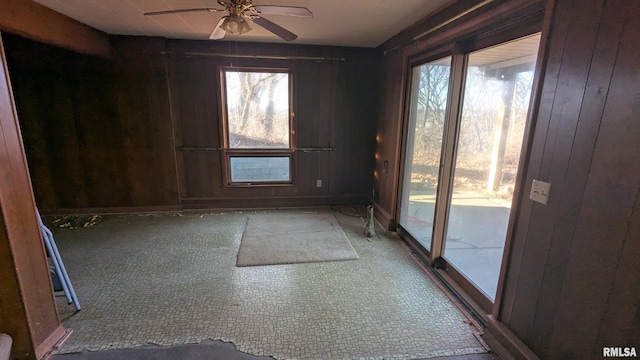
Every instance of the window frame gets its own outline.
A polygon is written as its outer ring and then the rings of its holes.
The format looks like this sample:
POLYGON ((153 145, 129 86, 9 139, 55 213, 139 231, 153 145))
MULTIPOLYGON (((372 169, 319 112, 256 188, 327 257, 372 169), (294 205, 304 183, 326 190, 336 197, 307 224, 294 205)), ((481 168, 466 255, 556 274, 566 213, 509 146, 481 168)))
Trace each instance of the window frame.
POLYGON ((222 183, 224 187, 286 187, 295 185, 295 152, 294 103, 294 72, 292 67, 233 66, 220 66, 219 69, 221 115, 220 113, 220 126, 222 145, 221 153, 222 183), (227 72, 281 73, 288 74, 288 80, 289 110, 288 114, 289 134, 289 144, 288 148, 231 148, 229 137, 229 125, 226 76, 227 72), (289 181, 270 181, 236 182, 232 181, 231 162, 232 157, 289 157, 289 181))
MULTIPOLYGON (((395 227, 401 238, 405 239, 411 248, 418 253, 419 257, 427 263, 441 270, 439 274, 450 284, 452 279, 458 292, 462 289, 465 298, 475 303, 473 307, 481 312, 489 313, 502 302, 502 289, 504 285, 504 276, 513 230, 514 211, 510 213, 495 298, 492 300, 461 271, 443 256, 453 188, 454 172, 465 92, 469 54, 540 33, 541 29, 534 24, 496 33, 490 32, 434 47, 426 46, 408 54, 403 59, 406 66, 403 76, 403 126, 401 163, 399 184, 403 184, 404 169, 407 150, 405 144, 408 138, 407 132, 410 107, 410 96, 412 83, 411 74, 412 68, 447 55, 452 56, 449 101, 445 125, 439 184, 435 206, 436 214, 433 227, 431 248, 427 249, 397 222, 395 227)), ((521 200, 517 195, 522 184, 523 172, 522 168, 530 151, 529 145, 535 120, 532 114, 540 75, 537 63, 533 80, 533 85, 524 133, 513 200, 511 209, 517 209, 521 200)), ((403 189, 399 187, 397 191, 396 214, 400 214, 402 207, 401 202, 403 189)), ((539 46, 537 59, 538 63, 543 48, 539 46)))

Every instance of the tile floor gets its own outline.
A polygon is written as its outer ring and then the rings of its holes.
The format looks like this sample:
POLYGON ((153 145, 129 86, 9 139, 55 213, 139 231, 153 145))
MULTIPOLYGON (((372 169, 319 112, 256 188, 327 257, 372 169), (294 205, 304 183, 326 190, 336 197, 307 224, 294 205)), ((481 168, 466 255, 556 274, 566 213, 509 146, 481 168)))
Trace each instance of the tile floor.
POLYGON ((62 297, 58 298, 60 316, 65 327, 74 331, 57 353, 130 348, 152 344, 162 345, 193 344, 209 339, 232 342, 240 351, 259 356, 272 356, 277 359, 417 359, 488 352, 477 339, 478 329, 433 282, 396 236, 378 229, 378 235, 370 240, 363 235, 363 219, 324 208, 301 210, 197 212, 105 216, 82 223, 76 229, 63 221, 55 223, 53 218, 44 218, 52 231, 83 308, 77 313, 62 297), (359 256, 360 260, 248 267, 235 267, 236 256, 248 214, 298 212, 331 212, 336 216, 359 256))

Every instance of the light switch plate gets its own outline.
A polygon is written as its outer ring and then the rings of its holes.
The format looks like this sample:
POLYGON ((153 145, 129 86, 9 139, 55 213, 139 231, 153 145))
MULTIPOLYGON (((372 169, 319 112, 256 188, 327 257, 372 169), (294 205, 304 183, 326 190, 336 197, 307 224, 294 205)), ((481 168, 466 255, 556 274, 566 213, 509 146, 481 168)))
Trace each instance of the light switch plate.
POLYGON ((548 206, 549 197, 551 186, 551 184, 549 183, 534 179, 531 188, 530 199, 537 202, 541 203, 548 206))

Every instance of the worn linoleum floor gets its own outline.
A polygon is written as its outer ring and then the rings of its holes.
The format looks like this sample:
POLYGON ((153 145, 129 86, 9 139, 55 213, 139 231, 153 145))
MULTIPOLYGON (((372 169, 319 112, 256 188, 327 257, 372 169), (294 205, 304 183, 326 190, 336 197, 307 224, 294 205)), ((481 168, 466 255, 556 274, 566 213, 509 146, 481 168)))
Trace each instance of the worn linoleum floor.
POLYGON ((164 346, 199 343, 206 340, 220 340, 233 343, 239 351, 259 356, 271 356, 277 359, 420 359, 487 352, 476 336, 479 331, 426 274, 424 270, 394 235, 377 229, 378 235, 370 239, 363 235, 363 219, 326 208, 301 210, 194 212, 102 216, 68 226, 54 218, 44 218, 52 230, 83 309, 77 313, 62 297, 58 297, 59 313, 65 327, 74 331, 56 352, 65 353, 131 348, 150 345, 164 346), (236 256, 248 215, 298 212, 329 212, 335 215, 359 256, 358 260, 249 267, 235 267, 236 256))

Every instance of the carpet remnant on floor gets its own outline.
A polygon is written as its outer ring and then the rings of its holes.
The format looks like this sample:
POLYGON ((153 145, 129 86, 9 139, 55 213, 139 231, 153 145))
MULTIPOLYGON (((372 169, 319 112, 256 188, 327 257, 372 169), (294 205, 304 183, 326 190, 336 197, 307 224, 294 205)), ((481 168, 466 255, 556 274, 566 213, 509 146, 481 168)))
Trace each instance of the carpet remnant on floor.
POLYGON ((358 259, 358 255, 335 217, 329 213, 317 214, 304 213, 300 214, 265 214, 250 215, 245 229, 243 233, 237 258, 236 266, 254 266, 301 263, 358 259))

